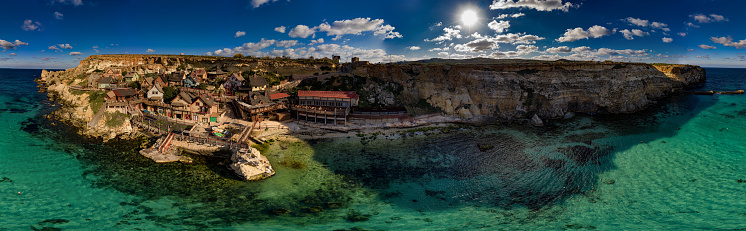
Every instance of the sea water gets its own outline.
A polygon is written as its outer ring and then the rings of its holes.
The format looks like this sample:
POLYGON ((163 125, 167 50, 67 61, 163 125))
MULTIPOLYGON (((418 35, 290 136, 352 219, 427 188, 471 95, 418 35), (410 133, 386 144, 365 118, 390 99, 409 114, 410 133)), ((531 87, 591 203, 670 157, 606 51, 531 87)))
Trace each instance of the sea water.
MULTIPOLYGON (((152 142, 144 139, 103 141, 76 135, 75 129, 44 117, 58 107, 37 90, 33 79, 39 76, 41 70, 0 70, 0 230, 58 229, 69 230, 202 230, 206 229, 233 230, 560 230, 572 229, 589 230, 698 230, 746 228, 746 151, 746 95, 676 95, 636 114, 620 115, 578 115, 572 119, 548 121, 548 126, 539 128, 517 124, 495 124, 483 126, 454 126, 360 135, 352 133, 342 139, 287 142, 274 142, 261 148, 278 172, 274 177, 258 182, 241 182, 225 167, 226 159, 195 157, 196 164, 156 164, 138 154, 137 149, 152 142)), ((708 69, 708 81, 700 90, 727 90, 746 89, 746 69, 708 69)))

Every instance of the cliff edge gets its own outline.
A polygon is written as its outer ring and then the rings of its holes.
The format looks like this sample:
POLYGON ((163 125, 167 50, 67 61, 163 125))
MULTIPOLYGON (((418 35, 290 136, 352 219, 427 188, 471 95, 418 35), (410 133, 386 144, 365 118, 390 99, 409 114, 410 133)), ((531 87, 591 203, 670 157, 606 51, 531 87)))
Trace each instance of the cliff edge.
POLYGON ((356 75, 399 84, 403 87, 397 94, 396 101, 405 105, 416 105, 418 100, 424 100, 432 106, 440 109, 446 115, 471 120, 487 120, 493 118, 503 120, 528 119, 535 115, 544 118, 560 118, 570 112, 587 113, 633 113, 653 104, 655 100, 683 90, 685 88, 704 83, 706 78, 706 71, 699 66, 658 64, 602 62, 565 62, 557 61, 520 64, 420 64, 416 63, 402 64, 366 65, 355 68, 352 73, 356 75))

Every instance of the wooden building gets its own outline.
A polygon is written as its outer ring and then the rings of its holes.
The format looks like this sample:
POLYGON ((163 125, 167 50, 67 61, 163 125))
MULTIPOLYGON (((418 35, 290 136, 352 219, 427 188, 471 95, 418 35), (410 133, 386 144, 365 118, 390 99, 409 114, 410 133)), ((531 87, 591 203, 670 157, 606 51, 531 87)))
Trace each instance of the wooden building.
POLYGON ((296 119, 301 120, 310 121, 318 123, 331 124, 338 125, 342 124, 347 126, 348 122, 348 116, 352 108, 358 106, 359 95, 352 91, 308 91, 302 90, 298 92, 298 100, 297 104, 292 106, 292 110, 296 113, 296 119))

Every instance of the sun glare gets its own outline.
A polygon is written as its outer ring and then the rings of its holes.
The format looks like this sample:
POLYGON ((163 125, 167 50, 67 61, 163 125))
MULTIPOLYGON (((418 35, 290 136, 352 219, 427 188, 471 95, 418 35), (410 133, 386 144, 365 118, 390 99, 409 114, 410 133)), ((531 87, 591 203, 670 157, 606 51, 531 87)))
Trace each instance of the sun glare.
POLYGON ((476 12, 472 10, 465 10, 461 15, 461 19, 462 23, 466 26, 471 26, 475 24, 478 20, 478 17, 476 12))

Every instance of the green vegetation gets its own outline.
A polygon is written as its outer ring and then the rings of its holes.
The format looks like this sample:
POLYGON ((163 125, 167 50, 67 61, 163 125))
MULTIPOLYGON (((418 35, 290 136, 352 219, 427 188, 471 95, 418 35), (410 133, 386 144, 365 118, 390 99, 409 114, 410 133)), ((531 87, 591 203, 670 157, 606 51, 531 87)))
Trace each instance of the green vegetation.
POLYGON ((626 68, 626 64, 617 64, 611 69, 613 70, 618 69, 622 69, 626 68))
POLYGON ((134 81, 136 82, 131 82, 128 86, 131 88, 136 89, 140 89, 141 85, 140 82, 134 81))
POLYGON ((236 53, 238 54, 233 55, 233 58, 244 58, 244 55, 240 53, 236 53))
POLYGON ((179 90, 178 89, 173 87, 167 86, 168 87, 163 87, 164 95, 164 100, 165 102, 169 102, 175 98, 179 94, 179 90))
POLYGON ((125 119, 129 118, 130 116, 117 111, 117 112, 112 113, 108 112, 105 112, 106 119, 106 123, 105 121, 107 127, 112 128, 118 127, 124 124, 125 119))
POLYGON ((202 90, 206 90, 209 85, 208 85, 204 83, 200 83, 197 87, 197 88, 202 90))
POLYGON ((89 95, 89 103, 91 108, 94 112, 98 112, 101 108, 103 106, 106 93, 105 91, 90 91, 86 93, 90 94, 89 95))

